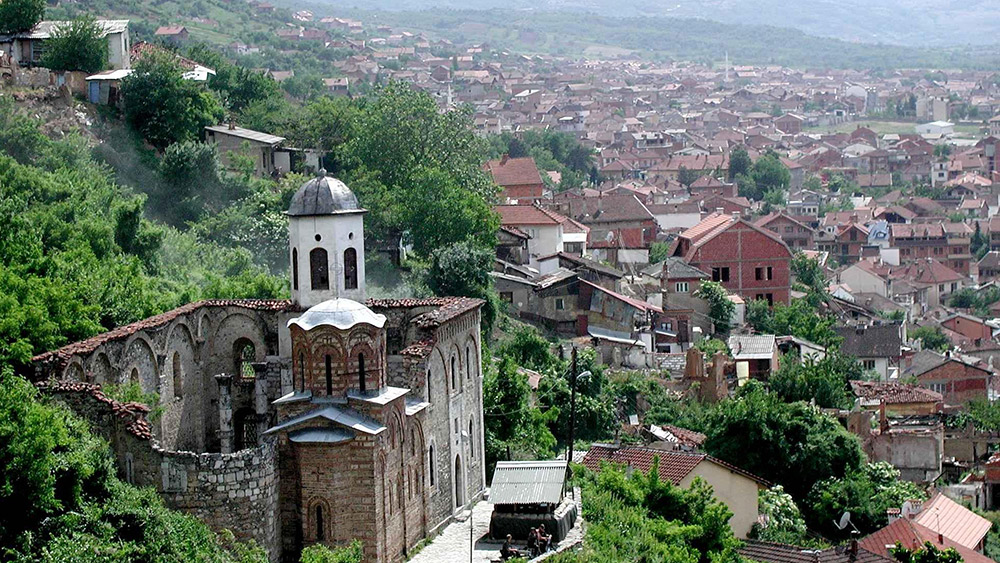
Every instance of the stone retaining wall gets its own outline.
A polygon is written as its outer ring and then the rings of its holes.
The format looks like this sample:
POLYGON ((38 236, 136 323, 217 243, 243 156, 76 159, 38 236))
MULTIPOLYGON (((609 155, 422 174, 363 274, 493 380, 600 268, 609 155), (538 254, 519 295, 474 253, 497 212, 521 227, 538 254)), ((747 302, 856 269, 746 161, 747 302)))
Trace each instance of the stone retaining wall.
POLYGON ((277 514, 278 498, 277 456, 274 442, 266 441, 257 447, 229 454, 184 452, 164 450, 153 437, 146 418, 149 408, 137 403, 120 403, 105 396, 97 385, 67 380, 38 382, 39 387, 91 423, 92 430, 107 440, 114 452, 120 478, 139 487, 154 487, 162 496, 166 505, 197 517, 216 531, 228 528, 239 539, 253 539, 268 551, 271 560, 278 561, 279 551, 277 514))

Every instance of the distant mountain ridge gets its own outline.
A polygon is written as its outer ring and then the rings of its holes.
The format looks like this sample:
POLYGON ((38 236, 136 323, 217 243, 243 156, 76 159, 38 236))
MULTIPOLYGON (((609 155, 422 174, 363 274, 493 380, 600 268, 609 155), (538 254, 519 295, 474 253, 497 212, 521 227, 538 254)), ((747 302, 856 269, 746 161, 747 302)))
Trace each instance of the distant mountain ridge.
POLYGON ((668 0, 661 2, 630 0, 366 0, 362 5, 355 0, 320 0, 326 4, 346 8, 363 8, 369 10, 419 10, 433 8, 476 10, 494 9, 587 12, 599 15, 622 17, 664 16, 702 19, 733 24, 769 25, 796 29, 814 35, 856 42, 922 46, 990 45, 1000 43, 1000 4, 995 0, 668 0))

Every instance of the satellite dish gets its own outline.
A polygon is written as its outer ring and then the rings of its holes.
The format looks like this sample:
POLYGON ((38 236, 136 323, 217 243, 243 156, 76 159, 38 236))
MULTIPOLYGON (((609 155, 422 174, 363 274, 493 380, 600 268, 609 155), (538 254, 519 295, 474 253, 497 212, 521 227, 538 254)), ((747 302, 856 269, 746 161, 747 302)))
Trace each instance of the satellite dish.
POLYGON ((849 511, 845 511, 845 512, 840 519, 839 522, 835 522, 835 524, 839 530, 844 530, 849 525, 854 531, 858 531, 857 529, 850 520, 850 516, 851 516, 849 511))
POLYGON ((613 242, 615 237, 614 232, 615 231, 608 231, 608 232, 605 238, 607 243, 608 242, 613 242))

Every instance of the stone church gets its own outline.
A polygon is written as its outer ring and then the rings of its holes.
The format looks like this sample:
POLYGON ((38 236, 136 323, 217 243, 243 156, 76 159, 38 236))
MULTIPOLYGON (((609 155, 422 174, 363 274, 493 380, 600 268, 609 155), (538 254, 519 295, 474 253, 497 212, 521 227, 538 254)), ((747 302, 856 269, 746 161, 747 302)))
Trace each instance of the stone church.
POLYGON ((469 298, 365 299, 364 213, 348 186, 322 172, 296 192, 288 209, 291 300, 211 300, 194 303, 37 356, 33 361, 36 384, 90 420, 115 451, 121 478, 140 486, 156 487, 169 506, 192 513, 217 529, 229 529, 266 547, 272 560, 295 561, 303 547, 319 542, 333 546, 361 539, 367 562, 400 561, 417 542, 436 533, 485 489, 479 300, 469 298), (104 395, 101 385, 130 382, 159 395, 161 405, 153 411, 138 403, 120 404, 104 395))

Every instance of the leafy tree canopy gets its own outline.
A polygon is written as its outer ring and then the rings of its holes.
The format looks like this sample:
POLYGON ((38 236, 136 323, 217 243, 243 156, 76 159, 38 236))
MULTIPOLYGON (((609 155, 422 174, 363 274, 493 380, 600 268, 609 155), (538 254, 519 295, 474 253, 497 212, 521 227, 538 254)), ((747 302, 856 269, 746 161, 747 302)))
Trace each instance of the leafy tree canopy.
POLYGON ((43 19, 45 12, 46 0, 4 0, 0 5, 0 34, 11 34, 29 30, 43 19))
POLYGON ((868 463, 842 477, 830 478, 817 482, 808 496, 809 516, 810 524, 830 539, 848 539, 851 529, 841 530, 835 525, 845 511, 850 511, 852 524, 865 536, 888 524, 886 512, 888 508, 899 508, 907 499, 923 499, 927 496, 916 484, 899 479, 900 472, 887 462, 868 463))
POLYGON ((109 49, 108 41, 104 36, 103 29, 92 16, 84 16, 55 29, 51 37, 46 42, 42 65, 53 70, 74 71, 83 71, 89 73, 95 73, 107 68, 109 49))

